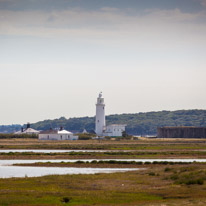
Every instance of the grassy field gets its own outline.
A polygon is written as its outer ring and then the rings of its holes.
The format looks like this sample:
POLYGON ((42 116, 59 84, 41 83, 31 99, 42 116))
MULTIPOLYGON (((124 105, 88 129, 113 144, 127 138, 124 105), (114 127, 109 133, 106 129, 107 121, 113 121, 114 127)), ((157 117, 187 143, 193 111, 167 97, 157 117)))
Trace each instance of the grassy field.
POLYGON ((206 150, 206 140, 202 139, 147 139, 143 138, 139 140, 126 140, 116 141, 100 140, 102 141, 96 140, 86 140, 68 141, 70 140, 62 141, 40 141, 36 139, 0 139, 0 149, 85 149, 120 150, 206 150))
POLYGON ((87 153, 79 152, 46 154, 26 152, 20 153, 13 152, 6 154, 0 152, 0 159, 89 159, 96 158, 101 159, 108 158, 117 159, 115 162, 71 163, 40 163, 29 166, 47 166, 76 167, 131 168, 146 168, 143 170, 121 173, 86 175, 54 175, 50 176, 27 178, 16 178, 0 179, 0 205, 27 206, 82 205, 123 205, 121 206, 130 205, 152 206, 195 205, 206 205, 206 164, 196 163, 187 164, 157 163, 152 164, 130 163, 119 163, 118 159, 139 158, 206 158, 206 141, 202 139, 198 140, 185 140, 171 139, 167 140, 153 139, 152 140, 144 139, 132 141, 99 141, 95 140, 83 141, 40 141, 33 139, 16 139, 4 140, 0 139, 0 149, 90 149, 113 150, 112 152, 103 152, 87 153), (117 150, 127 150, 123 152, 117 150))
POLYGON ((23 206, 30 205, 36 206, 45 205, 49 205, 51 206, 58 205, 128 205, 155 206, 160 205, 164 206, 175 205, 206 205, 206 183, 206 164, 197 164, 183 165, 149 165, 146 170, 144 170, 122 173, 88 175, 60 175, 31 178, 18 178, 0 179, 0 205, 19 205, 23 206))
POLYGON ((39 141, 35 139, 11 139, 7 140, 1 139, 0 142, 0 159, 93 159, 97 158, 101 159, 108 158, 122 159, 135 158, 206 158, 206 140, 202 139, 178 139, 149 139, 151 140, 145 139, 130 141, 123 140, 121 141, 94 140, 82 141, 39 141), (86 152, 88 153, 80 152, 58 153, 34 153, 28 152, 18 153, 14 152, 6 153, 1 153, 1 149, 77 149, 90 150, 88 149, 97 150, 110 150, 112 151, 98 152, 86 152))
POLYGON ((80 152, 58 153, 46 153, 24 152, 17 152, 1 153, 1 150, 0 152, 0 159, 137 159, 142 158, 140 159, 149 158, 153 159, 160 158, 206 158, 206 151, 157 151, 151 152, 143 151, 137 152, 139 151, 127 152, 96 152, 80 152))

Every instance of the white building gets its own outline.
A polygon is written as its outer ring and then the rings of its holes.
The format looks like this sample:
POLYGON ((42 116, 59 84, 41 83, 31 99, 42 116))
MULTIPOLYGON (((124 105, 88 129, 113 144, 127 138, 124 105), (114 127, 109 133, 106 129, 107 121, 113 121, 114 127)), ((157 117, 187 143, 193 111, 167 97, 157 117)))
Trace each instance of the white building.
POLYGON ((124 124, 114 124, 106 126, 105 115, 105 109, 104 98, 102 96, 102 91, 97 98, 96 111, 96 116, 95 131, 98 136, 103 136, 118 137, 122 136, 122 132, 126 131, 125 130, 126 125, 124 124))
POLYGON ((20 131, 15 132, 14 134, 31 134, 29 135, 36 134, 37 135, 41 132, 30 127, 30 123, 27 123, 27 126, 25 130, 23 127, 22 127, 20 131))
POLYGON ((39 140, 77 140, 78 138, 78 136, 74 136, 72 132, 65 130, 62 129, 58 130, 54 130, 50 129, 50 130, 40 132, 39 135, 39 140))
POLYGON ((117 137, 122 136, 122 134, 125 130, 126 125, 124 124, 114 124, 106 126, 106 129, 103 133, 104 136, 117 137))

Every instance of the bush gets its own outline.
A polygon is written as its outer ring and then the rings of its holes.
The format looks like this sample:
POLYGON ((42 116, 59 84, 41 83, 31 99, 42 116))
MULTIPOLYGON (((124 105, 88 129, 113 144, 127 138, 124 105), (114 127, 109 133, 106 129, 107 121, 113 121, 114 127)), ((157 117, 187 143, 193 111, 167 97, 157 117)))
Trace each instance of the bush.
POLYGON ((170 179, 173 180, 177 180, 178 179, 178 175, 175 174, 171 176, 170 179))
POLYGON ((167 167, 167 169, 166 167, 164 171, 167 172, 171 171, 172 169, 167 167))
POLYGON ((0 139, 6 139, 21 138, 31 138, 38 139, 38 135, 36 134, 11 134, 13 133, 9 134, 6 134, 0 133, 0 139))
POLYGON ((154 172, 150 172, 149 175, 150 176, 155 176, 155 173, 154 172))
POLYGON ((197 184, 202 185, 204 184, 204 180, 202 179, 198 179, 197 182, 197 184))
POLYGON ((63 203, 69 203, 71 199, 70 197, 63 197, 61 201, 63 203))
POLYGON ((195 184, 202 185, 204 184, 204 180, 206 179, 206 175, 204 171, 193 171, 196 169, 193 167, 187 167, 183 168, 180 168, 178 175, 176 174, 174 174, 169 178, 175 181, 174 183, 179 184, 191 185, 195 184))
POLYGON ((184 184, 189 185, 196 184, 203 185, 204 184, 204 180, 202 179, 189 179, 191 180, 187 180, 183 182, 180 182, 181 185, 181 183, 184 184))
POLYGON ((94 137, 96 137, 96 134, 93 134, 87 133, 85 134, 79 133, 75 135, 79 136, 79 140, 90 140, 94 137))
POLYGON ((81 164, 86 162, 83 161, 79 161, 81 160, 77 161, 74 163, 81 164))

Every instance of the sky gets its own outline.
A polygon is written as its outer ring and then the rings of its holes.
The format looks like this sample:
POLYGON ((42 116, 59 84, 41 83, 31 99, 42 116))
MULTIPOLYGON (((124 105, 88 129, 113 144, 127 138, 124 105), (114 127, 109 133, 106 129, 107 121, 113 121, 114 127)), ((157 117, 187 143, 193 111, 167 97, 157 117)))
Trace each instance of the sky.
POLYGON ((0 87, 1 91, 0 106, 0 125, 32 123, 42 120, 58 118, 62 116, 68 118, 73 117, 94 116, 96 99, 99 92, 103 92, 106 105, 106 115, 113 114, 132 113, 167 110, 194 109, 206 109, 206 4, 206 0, 90 0, 0 0, 0 87))

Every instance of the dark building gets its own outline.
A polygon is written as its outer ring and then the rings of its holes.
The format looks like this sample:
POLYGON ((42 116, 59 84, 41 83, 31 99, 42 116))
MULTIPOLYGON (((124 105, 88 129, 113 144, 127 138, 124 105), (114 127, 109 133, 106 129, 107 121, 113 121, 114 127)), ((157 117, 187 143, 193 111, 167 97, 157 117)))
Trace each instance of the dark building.
POLYGON ((157 128, 157 137, 160 138, 206 138, 206 127, 197 127, 184 126, 180 127, 163 127, 157 128))

